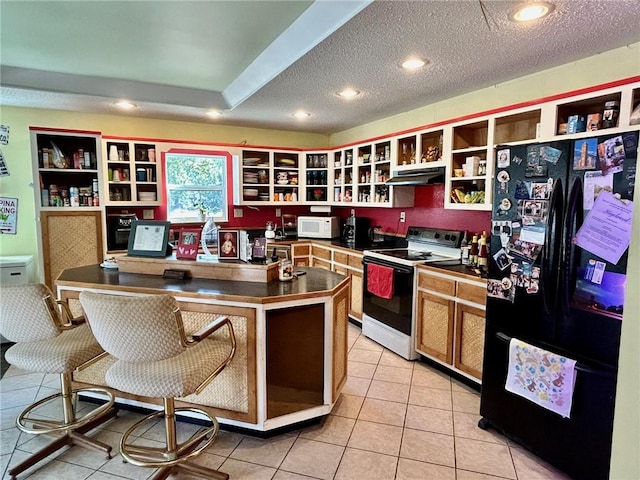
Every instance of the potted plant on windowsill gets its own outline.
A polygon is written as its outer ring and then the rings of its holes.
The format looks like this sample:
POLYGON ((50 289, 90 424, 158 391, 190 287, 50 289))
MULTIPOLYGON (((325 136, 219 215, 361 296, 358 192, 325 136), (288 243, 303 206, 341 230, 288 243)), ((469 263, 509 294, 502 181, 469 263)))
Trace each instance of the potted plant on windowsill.
POLYGON ((209 209, 207 205, 201 202, 196 202, 195 204, 194 202, 194 207, 198 212, 200 220, 200 222, 205 222, 206 220, 207 214, 209 213, 209 209))

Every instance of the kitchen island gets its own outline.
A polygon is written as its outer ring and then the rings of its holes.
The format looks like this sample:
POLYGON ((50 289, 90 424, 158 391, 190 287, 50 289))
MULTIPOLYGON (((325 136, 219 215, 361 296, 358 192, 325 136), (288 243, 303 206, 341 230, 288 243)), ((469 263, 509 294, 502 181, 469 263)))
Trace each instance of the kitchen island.
MULTIPOLYGON (((68 303, 74 314, 80 314, 79 294, 83 289, 118 295, 168 294, 175 297, 180 307, 187 334, 195 331, 222 314, 232 320, 237 342, 236 355, 228 367, 200 394, 179 399, 175 405, 186 406, 196 404, 218 418, 221 424, 263 432, 289 426, 329 414, 338 398, 347 376, 347 332, 350 279, 342 275, 315 268, 296 267, 296 271, 305 273, 290 281, 253 282, 202 278, 170 279, 157 275, 123 272, 93 265, 64 270, 56 281, 58 296, 68 303)), ((104 374, 115 359, 107 357, 73 374, 75 385, 105 385, 104 374)), ((123 403, 152 408, 161 405, 161 399, 141 398, 121 392, 114 392, 123 403)))

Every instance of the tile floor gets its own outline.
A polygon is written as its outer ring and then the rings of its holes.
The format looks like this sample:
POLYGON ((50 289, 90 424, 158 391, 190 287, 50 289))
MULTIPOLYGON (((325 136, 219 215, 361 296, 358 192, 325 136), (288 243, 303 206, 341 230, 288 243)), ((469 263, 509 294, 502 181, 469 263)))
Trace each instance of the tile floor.
MULTIPOLYGON (((201 462, 229 473, 232 479, 263 479, 286 480, 304 479, 369 480, 402 479, 438 480, 563 479, 569 478, 494 432, 481 430, 477 427, 480 394, 421 362, 408 362, 361 335, 359 328, 349 325, 349 377, 340 399, 333 411, 322 423, 265 440, 241 434, 222 431, 216 443, 197 459, 201 462)), ((46 441, 20 432, 14 426, 15 416, 29 403, 54 391, 58 381, 57 376, 33 374, 11 368, 0 382, 1 468, 5 479, 7 466, 18 462, 46 441)), ((55 480, 97 480, 148 479, 154 471, 123 463, 119 454, 109 460, 99 453, 77 447, 55 454, 55 459, 37 464, 19 478, 55 480)), ((116 452, 121 432, 141 415, 120 410, 119 416, 98 430, 95 437, 113 446, 116 452)), ((162 439, 162 431, 154 425, 140 436, 140 442, 152 443, 162 439)), ((179 429, 180 434, 189 435, 195 426, 181 423, 179 429)), ((175 480, 187 480, 192 477, 181 475, 175 480)))

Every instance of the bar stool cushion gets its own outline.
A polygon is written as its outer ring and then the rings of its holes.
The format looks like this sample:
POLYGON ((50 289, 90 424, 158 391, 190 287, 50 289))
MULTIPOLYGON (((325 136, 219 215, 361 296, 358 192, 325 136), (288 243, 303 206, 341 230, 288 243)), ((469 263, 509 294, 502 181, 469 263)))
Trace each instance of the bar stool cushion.
POLYGON ((211 338, 202 341, 179 354, 171 358, 153 362, 136 363, 119 360, 113 364, 107 372, 105 379, 108 385, 119 390, 142 396, 155 397, 182 397, 192 394, 201 383, 212 374, 212 366, 223 364, 230 354, 231 347, 228 341, 222 341, 211 338))
POLYGON ((177 305, 173 297, 166 295, 142 297, 112 296, 107 297, 90 291, 82 291, 80 297, 89 323, 96 338, 109 353, 120 360, 128 362, 150 362, 171 358, 183 352, 187 348, 181 341, 180 325, 176 321, 174 313, 177 309, 177 305), (101 317, 101 322, 91 322, 92 317, 101 317), (82 302, 82 298, 90 299, 88 303, 82 302))
POLYGON ((101 354, 103 350, 92 334, 88 325, 84 324, 76 327, 50 339, 15 344, 6 351, 5 356, 7 362, 22 369, 35 372, 50 373, 67 373, 71 372, 80 365, 101 354))
POLYGON ((51 315, 43 299, 52 296, 51 291, 44 284, 30 284, 26 285, 8 285, 2 287, 2 307, 0 311, 0 317, 2 328, 2 334, 9 340, 16 343, 40 341, 53 338, 61 333, 61 326, 51 321, 51 315))

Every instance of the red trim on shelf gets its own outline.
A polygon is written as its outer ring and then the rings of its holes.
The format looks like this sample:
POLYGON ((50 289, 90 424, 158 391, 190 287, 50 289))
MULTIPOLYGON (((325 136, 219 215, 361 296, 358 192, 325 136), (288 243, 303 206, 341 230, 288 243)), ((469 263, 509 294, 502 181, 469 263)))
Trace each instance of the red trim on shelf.
POLYGON ((92 131, 72 129, 57 128, 47 127, 42 127, 30 126, 29 129, 31 131, 52 132, 65 133, 76 133, 91 135, 96 135, 100 136, 102 132, 98 131, 92 131))
POLYGON ((350 147, 356 145, 378 141, 401 135, 410 134, 419 131, 458 122, 505 112, 521 108, 539 105, 548 102, 565 99, 571 97, 600 91, 621 86, 640 81, 640 75, 631 77, 602 84, 553 95, 548 96, 491 109, 448 119, 392 133, 331 147, 329 150, 337 150, 350 147))

